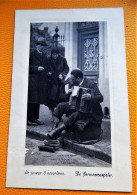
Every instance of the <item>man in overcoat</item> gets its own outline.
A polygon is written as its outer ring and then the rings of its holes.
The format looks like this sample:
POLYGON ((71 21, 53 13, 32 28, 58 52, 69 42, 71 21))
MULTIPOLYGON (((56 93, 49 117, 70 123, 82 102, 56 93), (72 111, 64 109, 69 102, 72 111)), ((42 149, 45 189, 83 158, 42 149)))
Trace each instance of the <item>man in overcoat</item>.
POLYGON ((54 114, 59 120, 65 113, 68 117, 64 120, 63 119, 63 124, 59 127, 54 129, 48 134, 47 135, 47 139, 53 139, 61 132, 65 129, 66 131, 71 132, 71 138, 80 142, 88 140, 91 140, 98 139, 102 132, 101 126, 103 115, 102 109, 100 104, 103 100, 103 97, 98 88, 96 84, 92 81, 86 78, 83 78, 83 74, 81 70, 77 69, 76 69, 71 72, 71 74, 70 81, 72 86, 79 86, 79 87, 91 89, 93 92, 92 94, 88 93, 82 95, 82 100, 86 101, 88 103, 88 107, 86 111, 82 112, 73 109, 72 110, 70 105, 68 102, 64 103, 59 103, 55 111, 54 110, 54 114))
POLYGON ((30 53, 29 64, 29 77, 28 96, 28 101, 27 120, 27 124, 30 125, 43 125, 44 123, 39 120, 39 112, 40 104, 46 104, 47 102, 47 58, 46 56, 43 52, 43 47, 47 46, 46 45, 45 40, 44 42, 43 38, 39 38, 38 41, 35 42, 36 47, 37 48, 30 53))
POLYGON ((69 68, 66 59, 62 56, 61 56, 58 48, 52 48, 51 52, 51 56, 48 59, 48 92, 47 105, 52 111, 56 107, 59 102, 62 102, 66 100, 65 90, 65 86, 64 81, 69 71, 69 68))

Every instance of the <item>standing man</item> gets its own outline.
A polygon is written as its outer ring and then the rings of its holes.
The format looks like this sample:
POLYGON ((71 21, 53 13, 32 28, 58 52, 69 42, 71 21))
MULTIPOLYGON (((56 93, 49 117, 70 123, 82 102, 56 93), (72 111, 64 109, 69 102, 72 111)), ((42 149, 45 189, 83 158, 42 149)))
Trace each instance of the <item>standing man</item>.
POLYGON ((44 123, 39 120, 39 112, 40 104, 46 104, 47 102, 47 79, 47 71, 46 73, 47 65, 47 58, 43 52, 43 47, 47 46, 47 44, 45 42, 44 38, 39 38, 38 41, 35 42, 36 47, 37 48, 30 53, 29 66, 29 77, 28 96, 28 101, 27 120, 27 124, 36 126, 37 125, 43 125, 44 123))
POLYGON ((66 59, 62 56, 61 56, 58 48, 52 48, 51 52, 51 56, 48 59, 48 94, 47 105, 52 111, 56 107, 59 102, 63 102, 66 101, 65 89, 65 85, 64 81, 69 71, 69 68, 66 59))

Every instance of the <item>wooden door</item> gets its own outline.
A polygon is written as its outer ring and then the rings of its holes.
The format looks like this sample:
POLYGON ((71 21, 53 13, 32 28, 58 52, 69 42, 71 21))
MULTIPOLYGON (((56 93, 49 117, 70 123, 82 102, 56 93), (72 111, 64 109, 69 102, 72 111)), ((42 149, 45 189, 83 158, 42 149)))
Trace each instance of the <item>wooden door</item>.
POLYGON ((97 22, 79 22, 78 25, 78 66, 83 72, 84 76, 95 81, 97 83, 98 83, 99 71, 99 23, 97 22))

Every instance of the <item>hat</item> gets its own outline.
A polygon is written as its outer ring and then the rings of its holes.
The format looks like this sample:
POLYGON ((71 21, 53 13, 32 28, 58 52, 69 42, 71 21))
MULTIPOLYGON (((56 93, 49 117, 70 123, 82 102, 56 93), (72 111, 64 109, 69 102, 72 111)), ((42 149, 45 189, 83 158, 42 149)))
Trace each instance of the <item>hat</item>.
POLYGON ((39 37, 35 42, 36 45, 40 45, 47 46, 46 41, 45 43, 45 38, 41 37, 39 37))

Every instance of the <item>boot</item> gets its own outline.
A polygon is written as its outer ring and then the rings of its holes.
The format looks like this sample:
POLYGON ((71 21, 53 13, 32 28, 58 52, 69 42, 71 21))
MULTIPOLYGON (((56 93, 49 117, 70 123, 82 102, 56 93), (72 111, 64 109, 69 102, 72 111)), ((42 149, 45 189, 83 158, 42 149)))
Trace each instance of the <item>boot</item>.
POLYGON ((47 140, 52 139, 58 134, 62 132, 62 130, 66 129, 65 128, 65 125, 63 124, 59 127, 54 129, 49 133, 46 134, 46 138, 47 140))

